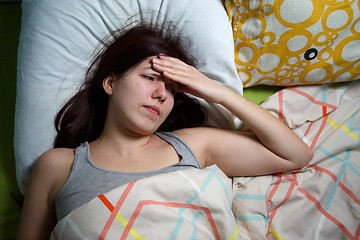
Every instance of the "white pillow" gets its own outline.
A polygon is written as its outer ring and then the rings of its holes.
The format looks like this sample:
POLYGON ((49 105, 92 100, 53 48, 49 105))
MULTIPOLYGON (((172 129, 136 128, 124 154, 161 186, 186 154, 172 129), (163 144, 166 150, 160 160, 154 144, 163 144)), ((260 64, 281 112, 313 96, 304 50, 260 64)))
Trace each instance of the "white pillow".
MULTIPOLYGON (((198 60, 198 69, 211 78, 229 87, 242 94, 242 84, 236 72, 234 61, 234 46, 231 25, 221 0, 183 0, 179 1, 167 0, 140 0, 136 1, 128 0, 64 0, 60 1, 50 0, 23 0, 22 5, 23 15, 18 54, 18 65, 17 96, 15 122, 15 152, 17 176, 20 190, 24 193, 34 161, 45 151, 51 148, 56 133, 53 124, 55 115, 68 98, 76 92, 91 59, 91 55, 101 39, 122 25, 131 17, 145 10, 146 14, 154 22, 160 23, 164 21, 164 16, 176 24, 177 28, 187 36, 191 38, 193 44, 191 52, 198 60)), ((234 123, 232 115, 222 107, 202 102, 209 109, 209 123, 215 126, 225 128, 234 128, 234 123)))

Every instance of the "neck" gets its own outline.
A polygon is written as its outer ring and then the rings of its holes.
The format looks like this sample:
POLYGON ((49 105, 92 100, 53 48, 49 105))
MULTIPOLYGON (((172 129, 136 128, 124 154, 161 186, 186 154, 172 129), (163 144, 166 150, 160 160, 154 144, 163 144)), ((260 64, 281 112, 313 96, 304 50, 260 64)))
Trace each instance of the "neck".
POLYGON ((107 149, 107 151, 116 152, 121 155, 126 155, 129 153, 138 151, 147 147, 154 136, 154 134, 143 135, 132 132, 125 133, 117 131, 107 131, 105 128, 103 132, 96 140, 91 143, 93 149, 99 147, 103 149, 107 149))

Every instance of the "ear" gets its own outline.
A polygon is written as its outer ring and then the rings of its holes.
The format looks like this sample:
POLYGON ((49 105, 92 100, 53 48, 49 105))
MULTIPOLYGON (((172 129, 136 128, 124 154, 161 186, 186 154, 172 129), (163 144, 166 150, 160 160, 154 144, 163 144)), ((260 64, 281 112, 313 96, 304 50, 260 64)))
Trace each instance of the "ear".
POLYGON ((112 95, 113 93, 113 87, 115 79, 114 80, 114 75, 112 74, 110 75, 104 79, 102 84, 105 92, 109 95, 112 95))

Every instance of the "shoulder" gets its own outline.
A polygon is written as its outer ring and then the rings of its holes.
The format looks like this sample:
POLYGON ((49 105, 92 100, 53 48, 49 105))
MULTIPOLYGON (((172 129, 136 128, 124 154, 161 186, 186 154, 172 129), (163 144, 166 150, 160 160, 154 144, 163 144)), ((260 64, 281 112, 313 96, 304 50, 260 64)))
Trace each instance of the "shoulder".
POLYGON ((200 127, 196 128, 186 128, 174 131, 173 133, 182 139, 191 149, 199 161, 203 168, 207 165, 207 161, 208 155, 212 150, 214 144, 219 141, 220 136, 225 132, 230 132, 222 129, 215 128, 205 127, 200 127))
MULTIPOLYGON (((69 168, 70 167, 71 168, 73 162, 74 156, 74 149, 62 148, 55 148, 57 149, 52 149, 47 151, 40 156, 36 162, 34 167, 34 171, 40 171, 43 173, 47 172, 48 173, 57 173, 69 168)), ((50 174, 45 174, 48 175, 50 174)))
POLYGON ((42 239, 49 236, 50 231, 54 228, 56 221, 55 199, 58 191, 66 180, 71 171, 73 151, 72 149, 53 149, 46 152, 39 157, 34 166, 30 180, 26 190, 21 219, 19 225, 18 239, 42 239))
POLYGON ((61 165, 65 164, 69 164, 73 160, 75 149, 65 148, 55 148, 50 150, 49 150, 42 154, 36 162, 36 166, 38 165, 46 167, 50 167, 52 166, 57 167, 61 167, 61 165))
POLYGON ((60 189, 66 181, 69 176, 70 175, 74 159, 75 151, 74 149, 62 148, 55 148, 57 149, 52 149, 42 154, 38 159, 35 164, 32 175, 33 180, 39 183, 43 187, 49 191, 49 197, 54 201, 57 194, 60 189))

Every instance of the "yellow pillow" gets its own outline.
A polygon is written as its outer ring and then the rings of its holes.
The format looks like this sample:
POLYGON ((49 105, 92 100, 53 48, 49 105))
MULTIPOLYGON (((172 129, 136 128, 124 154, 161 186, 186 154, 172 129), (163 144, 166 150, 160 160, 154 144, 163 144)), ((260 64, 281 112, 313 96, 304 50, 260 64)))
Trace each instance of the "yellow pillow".
POLYGON ((360 0, 345 0, 340 2, 336 0, 270 0, 266 1, 254 0, 225 0, 225 5, 233 26, 235 46, 235 61, 238 73, 245 87, 262 84, 283 86, 350 81, 360 79, 360 0))

